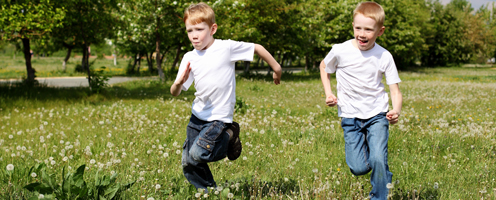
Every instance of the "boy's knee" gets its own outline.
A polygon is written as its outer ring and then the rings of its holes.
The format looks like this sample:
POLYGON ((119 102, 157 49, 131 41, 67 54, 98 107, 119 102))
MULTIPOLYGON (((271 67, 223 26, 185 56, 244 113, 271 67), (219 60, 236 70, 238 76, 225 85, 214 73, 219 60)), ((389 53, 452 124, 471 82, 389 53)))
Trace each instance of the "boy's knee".
POLYGON ((208 160, 207 160, 209 152, 201 147, 195 144, 195 146, 194 144, 190 150, 189 149, 189 154, 190 156, 195 162, 202 163, 208 162, 208 160))
POLYGON ((371 168, 369 166, 365 165, 360 165, 358 166, 349 166, 351 173, 357 176, 364 175, 371 171, 371 168))

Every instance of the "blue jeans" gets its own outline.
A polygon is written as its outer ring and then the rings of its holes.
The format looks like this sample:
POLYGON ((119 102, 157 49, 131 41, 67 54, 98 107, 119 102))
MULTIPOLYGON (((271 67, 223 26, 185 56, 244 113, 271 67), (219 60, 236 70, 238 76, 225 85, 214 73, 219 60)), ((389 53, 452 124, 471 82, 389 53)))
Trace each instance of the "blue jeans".
POLYGON ((183 147, 182 161, 183 173, 188 181, 197 188, 204 188, 207 192, 207 187, 216 187, 215 181, 207 163, 221 160, 227 156, 227 152, 229 139, 229 134, 225 131, 229 124, 219 121, 213 121, 209 122, 198 119, 196 116, 192 115, 189 123, 187 127, 187 137, 183 147))
POLYGON ((369 119, 347 118, 342 118, 341 125, 344 131, 346 160, 351 172, 355 175, 364 175, 371 171, 371 180, 372 190, 370 194, 371 199, 387 199, 389 189, 385 186, 392 181, 392 174, 387 163, 389 129, 389 123, 386 117, 386 113, 381 113, 369 119))

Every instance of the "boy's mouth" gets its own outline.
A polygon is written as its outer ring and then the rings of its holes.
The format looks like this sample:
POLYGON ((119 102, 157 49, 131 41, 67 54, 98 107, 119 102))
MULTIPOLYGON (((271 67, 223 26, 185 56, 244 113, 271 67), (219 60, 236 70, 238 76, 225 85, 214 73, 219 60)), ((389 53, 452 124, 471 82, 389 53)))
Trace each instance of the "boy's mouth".
POLYGON ((360 46, 361 44, 362 46, 368 44, 368 40, 364 40, 358 39, 357 40, 360 46))

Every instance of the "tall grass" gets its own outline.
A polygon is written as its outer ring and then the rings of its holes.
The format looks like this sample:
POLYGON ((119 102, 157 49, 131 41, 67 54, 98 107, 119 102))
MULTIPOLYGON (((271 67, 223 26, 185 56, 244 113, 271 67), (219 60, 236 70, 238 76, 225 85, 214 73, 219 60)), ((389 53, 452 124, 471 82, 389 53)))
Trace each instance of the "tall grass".
MULTIPOLYGON (((87 175, 120 173, 118 182, 138 181, 127 191, 127 197, 134 199, 251 199, 366 199, 371 188, 368 175, 356 177, 350 173, 345 161, 343 136, 336 110, 325 106, 322 86, 317 73, 285 74, 281 85, 274 86, 266 76, 237 77, 238 110, 234 118, 241 126, 242 155, 235 161, 224 160, 209 164, 219 187, 207 195, 197 191, 183 177, 180 161, 186 126, 191 114, 191 104, 194 98, 193 88, 177 97, 172 97, 169 92, 171 82, 141 81, 116 85, 99 94, 90 94, 86 89, 78 88, 74 89, 32 88, 0 86, 0 199, 13 199, 26 198, 34 195, 21 187, 37 180, 26 172, 37 163, 45 162, 52 173, 61 173, 63 167, 73 171, 82 164, 86 164, 87 175), (6 170, 9 163, 15 166, 13 171, 6 170)), ((404 72, 399 73, 403 81, 400 86, 404 99, 402 114, 399 124, 390 126, 389 162, 394 184, 391 194, 393 199, 496 199, 495 163, 496 103, 493 98, 496 94, 496 69, 443 68, 404 72)))

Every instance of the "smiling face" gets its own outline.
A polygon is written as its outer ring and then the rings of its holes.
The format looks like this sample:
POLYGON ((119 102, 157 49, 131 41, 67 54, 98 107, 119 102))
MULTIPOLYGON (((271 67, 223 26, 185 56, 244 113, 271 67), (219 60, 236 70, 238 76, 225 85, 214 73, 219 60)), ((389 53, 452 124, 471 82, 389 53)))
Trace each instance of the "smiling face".
POLYGON ((203 22, 193 25, 188 22, 186 22, 186 29, 188 36, 189 39, 193 46, 196 50, 204 50, 211 46, 213 44, 214 40, 213 36, 215 33, 217 29, 217 24, 213 24, 210 28, 209 25, 205 22, 203 22))
POLYGON ((373 48, 377 37, 378 37, 384 33, 385 26, 379 27, 374 19, 366 17, 365 16, 361 14, 357 14, 354 18, 353 26, 355 39, 353 43, 355 47, 363 51, 365 51, 369 50, 373 48))

